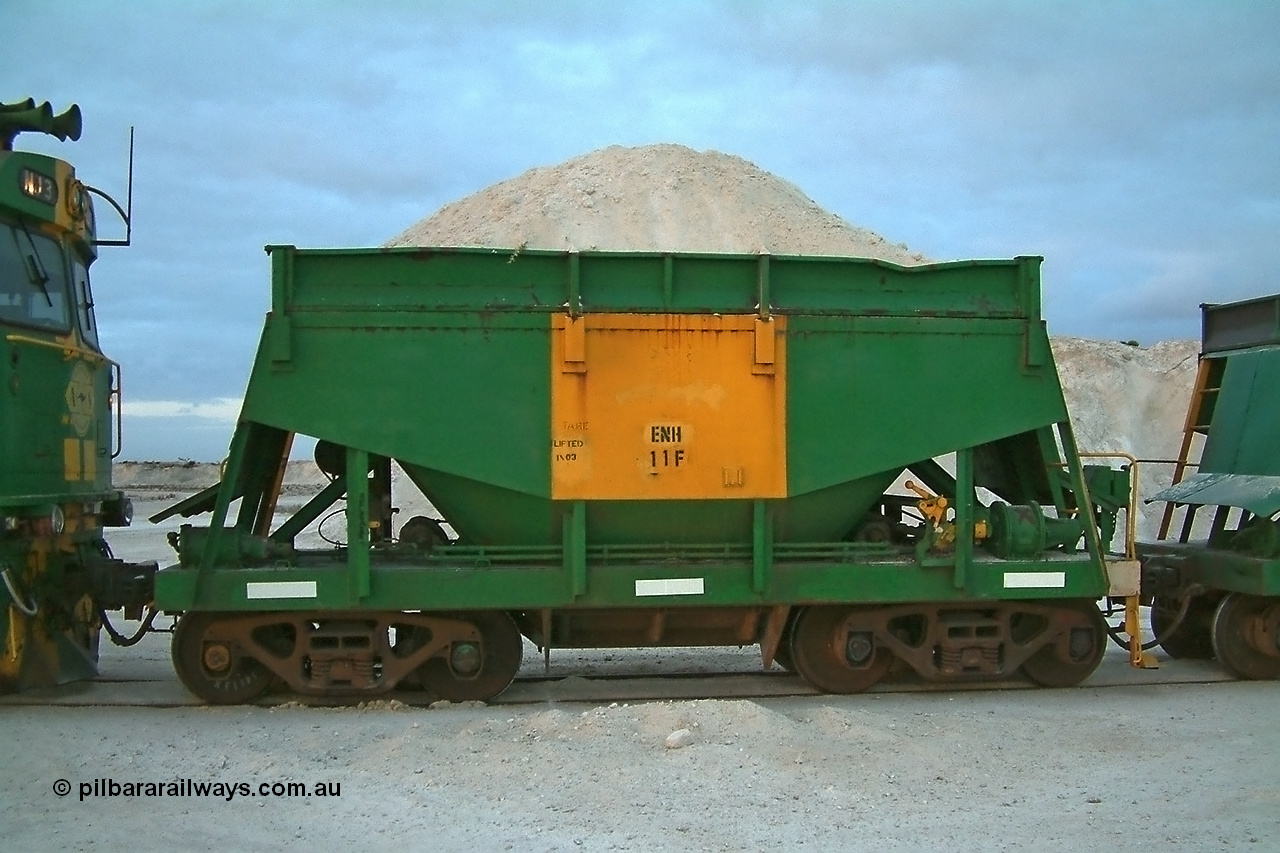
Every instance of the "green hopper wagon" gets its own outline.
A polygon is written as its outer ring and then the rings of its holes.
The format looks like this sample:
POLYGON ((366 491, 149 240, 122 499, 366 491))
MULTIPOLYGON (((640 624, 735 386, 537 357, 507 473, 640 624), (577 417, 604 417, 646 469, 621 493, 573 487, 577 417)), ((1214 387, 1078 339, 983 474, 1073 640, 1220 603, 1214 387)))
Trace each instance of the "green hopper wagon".
POLYGON ((1109 630, 1094 602, 1109 593, 1105 547, 1116 527, 1116 505, 1087 497, 1097 471, 1080 463, 1040 311, 1039 257, 901 267, 874 260, 798 256, 573 252, 440 248, 311 250, 272 246, 272 301, 221 483, 153 517, 212 515, 206 526, 183 525, 175 540, 180 561, 156 576, 156 607, 182 613, 174 638, 175 668, 191 691, 211 702, 246 702, 278 677, 301 695, 378 693, 396 687, 454 700, 492 698, 513 680, 527 639, 541 649, 681 645, 760 645, 764 667, 778 662, 827 692, 857 692, 875 683, 895 661, 940 682, 1026 675, 1046 685, 1077 684, 1098 666, 1109 630), (332 480, 292 516, 276 514, 282 475, 295 434, 316 439, 316 461, 332 480), (329 549, 301 549, 298 534, 336 508, 345 513, 345 544, 329 549), (419 489, 438 515, 397 518, 402 489, 419 489))

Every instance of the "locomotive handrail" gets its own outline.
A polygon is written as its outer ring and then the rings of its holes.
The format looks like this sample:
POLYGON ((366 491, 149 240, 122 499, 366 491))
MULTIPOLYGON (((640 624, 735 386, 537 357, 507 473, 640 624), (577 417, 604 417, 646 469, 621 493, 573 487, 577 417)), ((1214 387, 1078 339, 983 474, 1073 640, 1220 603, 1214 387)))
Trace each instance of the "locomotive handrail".
POLYGON ((72 344, 61 343, 54 341, 50 341, 18 334, 10 334, 6 336, 6 340, 12 343, 24 343, 63 351, 65 359, 76 356, 99 363, 108 363, 118 368, 119 364, 102 354, 89 349, 72 344))
POLYGON ((123 447, 123 426, 122 411, 123 407, 122 388, 122 367, 117 363, 111 361, 111 366, 115 376, 115 380, 109 393, 115 397, 115 413, 116 427, 114 441, 115 447, 111 453, 111 458, 115 459, 121 454, 123 447))
MULTIPOLYGON (((95 187, 86 184, 82 184, 85 191, 105 199, 115 210, 124 222, 126 226, 126 235, 124 239, 94 239, 93 246, 131 246, 131 214, 123 208, 107 193, 95 187)), ((131 210, 132 183, 132 156, 131 152, 129 196, 129 206, 131 210)), ((132 153, 132 141, 131 139, 131 151, 132 153)))

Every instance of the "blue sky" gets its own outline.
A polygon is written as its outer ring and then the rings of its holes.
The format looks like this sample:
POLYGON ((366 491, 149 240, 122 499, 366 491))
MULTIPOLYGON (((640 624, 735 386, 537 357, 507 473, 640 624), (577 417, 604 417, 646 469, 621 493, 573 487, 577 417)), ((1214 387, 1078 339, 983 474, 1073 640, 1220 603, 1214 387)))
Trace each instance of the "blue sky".
MULTIPOLYGON (((491 184, 604 146, 671 142, 738 155, 798 185, 825 208, 935 259, 1044 255, 1044 306, 1051 333, 1143 341, 1198 336, 1198 305, 1280 291, 1280 3, 1241 0, 1070 2, 555 2, 192 2, 9 0, 0 5, 0 32, 21 33, 0 56, 0 101, 34 98, 83 108, 85 135, 75 144, 22 136, 18 145, 71 159, 82 179, 123 199, 129 127, 136 126, 133 247, 104 250, 93 271, 103 343, 125 369, 125 457, 218 459, 225 451, 268 301, 267 243, 330 246, 378 245, 443 205, 491 184)), ((101 205, 98 217, 109 237, 113 221, 101 205)))

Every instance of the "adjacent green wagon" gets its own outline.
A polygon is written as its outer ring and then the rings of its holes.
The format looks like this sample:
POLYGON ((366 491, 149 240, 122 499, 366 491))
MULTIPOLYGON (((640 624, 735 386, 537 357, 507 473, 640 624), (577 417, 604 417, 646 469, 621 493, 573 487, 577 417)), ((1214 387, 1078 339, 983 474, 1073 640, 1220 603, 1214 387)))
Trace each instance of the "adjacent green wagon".
POLYGON ((1141 544, 1143 596, 1151 602, 1151 627, 1164 650, 1176 658, 1215 658, 1235 676, 1256 679, 1280 678, 1280 523, 1275 519, 1280 512, 1280 295, 1229 303, 1202 305, 1203 334, 1200 363, 1173 485, 1151 499, 1168 503, 1157 540, 1141 544))

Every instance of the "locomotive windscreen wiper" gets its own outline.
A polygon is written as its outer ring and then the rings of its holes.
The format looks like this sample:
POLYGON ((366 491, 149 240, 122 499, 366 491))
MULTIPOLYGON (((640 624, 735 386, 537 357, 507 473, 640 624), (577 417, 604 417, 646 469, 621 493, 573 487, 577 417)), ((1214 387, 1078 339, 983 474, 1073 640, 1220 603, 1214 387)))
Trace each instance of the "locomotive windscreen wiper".
POLYGON ((44 296, 49 307, 53 307, 51 296, 46 286, 49 279, 47 275, 40 267, 37 254, 32 253, 25 256, 27 262, 28 276, 32 284, 36 285, 44 296))
POLYGON ((26 262, 29 280, 33 285, 37 286, 45 298, 48 306, 52 308, 54 304, 46 285, 50 279, 37 250, 32 237, 24 221, 18 220, 23 232, 26 237, 31 248, 31 252, 27 253, 24 258, 26 262))

